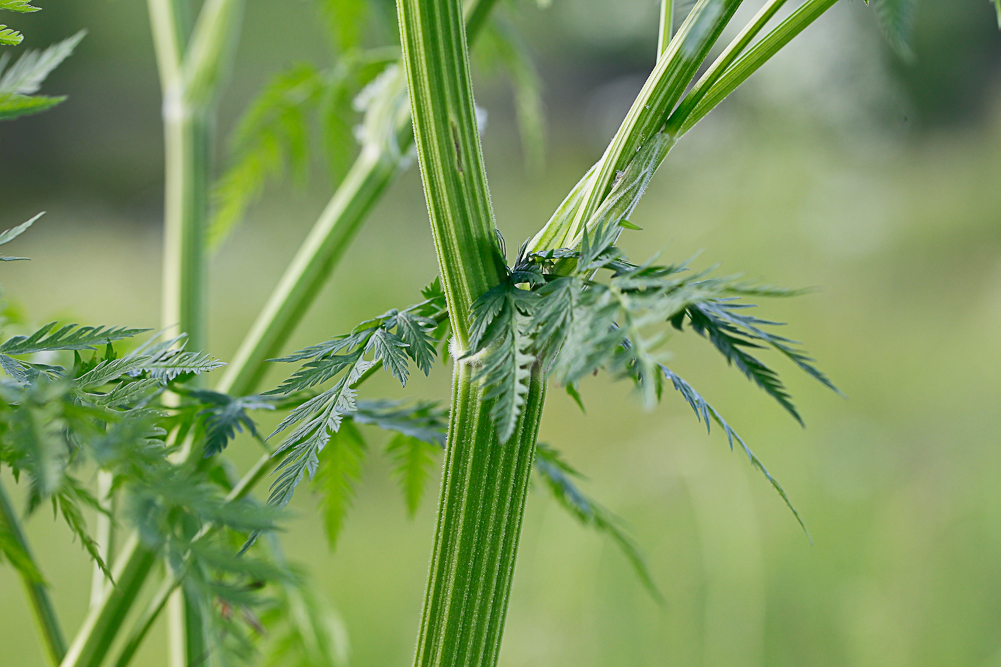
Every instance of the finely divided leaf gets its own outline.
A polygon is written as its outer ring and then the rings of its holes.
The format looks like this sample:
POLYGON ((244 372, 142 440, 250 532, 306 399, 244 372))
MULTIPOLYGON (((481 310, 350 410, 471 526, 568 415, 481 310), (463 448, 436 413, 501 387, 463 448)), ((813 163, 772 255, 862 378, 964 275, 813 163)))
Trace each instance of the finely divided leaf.
POLYGON ((679 392, 692 408, 699 420, 705 423, 708 433, 711 427, 711 421, 715 421, 723 429, 732 451, 735 441, 739 443, 752 465, 762 473, 782 499, 809 538, 809 534, 804 522, 783 488, 769 472, 740 436, 705 399, 684 380, 665 366, 660 365, 661 370, 666 378, 671 381, 675 389, 679 392))
POLYGON ((519 288, 510 280, 504 284, 491 289, 472 305, 473 324, 470 335, 473 348, 466 358, 476 356, 475 381, 484 383, 487 387, 485 399, 495 399, 490 414, 496 426, 500 443, 506 443, 513 434, 529 389, 531 367, 535 360, 532 350, 534 340, 531 333, 531 314, 535 297, 531 292, 519 288))
MULTIPOLYGON (((0 245, 7 244, 22 234, 36 221, 45 213, 42 212, 25 222, 13 228, 6 230, 0 234, 0 245)), ((22 260, 27 258, 15 257, 0 257, 1 261, 9 261, 22 260)))
POLYGON ((96 345, 105 345, 112 341, 124 339, 149 331, 148 329, 131 329, 124 327, 87 326, 78 328, 76 324, 65 325, 54 331, 56 321, 44 326, 29 336, 15 336, 0 344, 0 353, 8 355, 20 355, 62 350, 94 350, 96 345))
POLYGON ((23 39, 23 35, 16 30, 9 28, 5 25, 0 25, 0 45, 5 45, 12 46, 20 44, 23 39))
POLYGON ((375 331, 370 338, 365 349, 365 353, 373 353, 375 361, 382 361, 384 368, 400 381, 405 388, 409 373, 407 357, 404 351, 408 346, 404 341, 384 328, 380 328, 375 331))
POLYGON ((31 5, 28 0, 0 0, 0 10, 5 10, 24 13, 39 11, 42 8, 36 7, 31 5))
POLYGON ((439 448, 444 448, 448 423, 448 411, 434 402, 420 401, 412 405, 406 405, 400 401, 357 401, 356 410, 351 417, 355 423, 375 426, 381 429, 397 433, 435 446, 439 448))
POLYGON ((241 119, 233 136, 234 161, 221 178, 214 193, 216 211, 208 231, 208 242, 213 247, 217 247, 242 219, 247 208, 260 194, 267 179, 281 176, 286 163, 290 163, 293 173, 303 180, 308 172, 308 127, 307 114, 317 107, 325 84, 320 72, 310 65, 299 64, 278 75, 252 104, 241 119))
POLYGON ((321 501, 326 531, 331 550, 335 547, 347 513, 355 494, 354 486, 360 480, 363 463, 367 448, 357 428, 348 422, 330 441, 320 454, 319 471, 315 479, 315 487, 322 495, 321 501))
POLYGON ((9 94, 30 95, 38 92, 43 81, 59 64, 69 56, 87 31, 81 31, 71 37, 52 45, 42 51, 32 50, 25 51, 16 62, 4 71, 0 64, 0 94, 9 94))
POLYGON ((431 319, 412 315, 408 313, 401 313, 396 317, 397 333, 407 346, 405 352, 413 359, 424 374, 428 375, 433 365, 436 352, 435 345, 437 341, 431 336, 437 327, 437 323, 431 319))
POLYGON ((574 483, 573 477, 581 477, 579 473, 562 460, 558 452, 544 443, 538 443, 536 449, 535 467, 540 476, 559 504, 585 526, 589 526, 611 537, 633 567, 642 584, 654 599, 663 605, 663 598, 656 586, 643 558, 633 540, 624 530, 619 519, 606 509, 583 494, 574 483))
POLYGON ((205 418, 205 435, 204 458, 220 453, 226 447, 229 441, 234 439, 237 433, 243 433, 244 426, 255 438, 259 437, 254 420, 247 414, 247 410, 275 410, 274 403, 259 396, 232 397, 226 394, 205 390, 193 390, 187 394, 207 406, 197 414, 205 418))
POLYGON ((440 447, 400 433, 391 440, 385 449, 393 464, 393 474, 398 478, 411 518, 415 515, 417 510, 436 455, 441 451, 440 447))
POLYGON ((8 120, 41 112, 53 107, 64 101, 67 97, 63 96, 54 97, 38 95, 28 96, 13 94, 0 94, 0 120, 8 120))

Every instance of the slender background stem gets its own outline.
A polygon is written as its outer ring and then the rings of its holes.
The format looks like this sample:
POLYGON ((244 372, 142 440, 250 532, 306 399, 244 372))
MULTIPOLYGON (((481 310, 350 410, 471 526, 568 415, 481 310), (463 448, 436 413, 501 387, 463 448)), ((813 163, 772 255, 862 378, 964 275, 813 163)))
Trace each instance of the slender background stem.
MULTIPOLYGON (((19 571, 37 623, 40 631, 46 653, 53 665, 59 665, 66 653, 66 645, 59 622, 44 582, 31 577, 23 571, 19 571)), ((0 520, 9 536, 19 547, 24 557, 30 560, 35 571, 40 571, 31 551, 19 519, 2 483, 0 481, 0 520)))

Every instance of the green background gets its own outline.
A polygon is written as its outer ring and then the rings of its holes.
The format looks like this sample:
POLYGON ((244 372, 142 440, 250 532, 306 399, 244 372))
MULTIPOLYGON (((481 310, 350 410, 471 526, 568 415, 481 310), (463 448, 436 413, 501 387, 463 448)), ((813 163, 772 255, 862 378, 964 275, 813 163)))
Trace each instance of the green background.
MULTIPOLYGON (((675 392, 647 413, 627 385, 598 377, 582 384, 586 416, 562 392, 551 392, 540 435, 589 476, 584 489, 627 520, 667 601, 660 608, 645 593, 612 543, 576 524, 538 487, 530 497, 501 660, 504 666, 1001 666, 1001 44, 991 6, 984 0, 925 1, 917 20, 914 63, 904 63, 887 52, 863 3, 840 3, 679 144, 656 177, 622 243, 635 260, 660 251, 667 262, 699 254, 694 265, 818 291, 793 300, 763 304, 762 316, 784 320, 849 398, 843 401, 776 359, 808 424, 804 431, 691 333, 669 338, 671 365, 721 411, 783 484, 811 530, 812 545, 765 481, 716 429, 709 436, 675 392)), ((5 17, 36 49, 86 26, 91 34, 42 89, 71 99, 43 116, 0 125, 0 227, 10 227, 42 209, 49 212, 15 247, 33 261, 1 266, 3 291, 36 324, 56 319, 158 328, 162 190, 159 95, 144 3, 134 0, 42 3, 44 13, 5 17)), ((522 167, 508 86, 503 79, 477 76, 478 101, 490 112, 484 142, 497 219, 511 249, 536 230, 605 145, 654 60, 657 3, 651 0, 557 0, 543 12, 526 3, 508 12, 538 56, 549 114, 550 145, 545 171, 528 175, 522 167)), ((299 492, 283 539, 291 559, 307 566, 348 627, 354 666, 403 666, 411 660, 432 536, 437 478, 411 522, 380 450, 385 437, 373 431, 365 476, 338 549, 330 554, 310 493, 299 492)), ((411 303, 437 270, 418 175, 413 169, 392 187, 287 348, 319 341, 389 308, 411 303)), ((306 187, 274 187, 212 261, 210 352, 227 360, 333 189, 320 165, 306 187)), ((297 60, 329 63, 329 50, 313 2, 249 0, 237 66, 219 117, 223 133, 268 75, 297 60)), ((91 569, 82 550, 45 511, 27 525, 69 635, 86 612, 91 569)), ((7 565, 0 567, 0 666, 44 665, 21 585, 7 565)), ((446 399, 450 371, 440 363, 429 379, 415 378, 405 395, 446 399)), ((159 625, 134 664, 165 665, 165 630, 159 625)), ((229 450, 243 467, 259 455, 257 445, 243 437, 229 450)), ((368 398, 404 395, 381 375, 362 392, 368 398)))

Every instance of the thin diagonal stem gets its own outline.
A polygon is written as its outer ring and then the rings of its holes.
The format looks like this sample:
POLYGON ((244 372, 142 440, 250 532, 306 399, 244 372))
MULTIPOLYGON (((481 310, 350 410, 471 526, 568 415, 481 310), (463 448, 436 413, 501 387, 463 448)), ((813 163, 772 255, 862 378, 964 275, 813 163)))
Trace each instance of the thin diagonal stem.
MULTIPOLYGON (((265 361, 277 354, 296 328, 360 229, 368 213, 410 161, 406 158, 413 143, 409 105, 397 122, 394 141, 384 145, 363 147, 362 151, 308 235, 238 349, 217 388, 220 392, 241 395, 255 391, 266 371, 265 361)), ((467 35, 471 46, 482 30, 497 0, 477 0, 470 4, 466 13, 467 35)), ((390 90, 385 93, 392 96, 405 94, 405 80, 401 78, 398 83, 400 90, 390 90)))
MULTIPOLYGON (((59 665, 66 652, 65 640, 45 583, 38 578, 29 576, 23 569, 19 570, 26 593, 31 603, 46 653, 53 665, 59 665)), ((36 574, 39 570, 17 515, 1 481, 0 483, 0 522, 10 537, 19 548, 23 556, 29 559, 36 574)))
POLYGON ((673 30, 674 0, 662 0, 661 4, 659 25, 657 55, 659 59, 666 51, 672 38, 673 30))

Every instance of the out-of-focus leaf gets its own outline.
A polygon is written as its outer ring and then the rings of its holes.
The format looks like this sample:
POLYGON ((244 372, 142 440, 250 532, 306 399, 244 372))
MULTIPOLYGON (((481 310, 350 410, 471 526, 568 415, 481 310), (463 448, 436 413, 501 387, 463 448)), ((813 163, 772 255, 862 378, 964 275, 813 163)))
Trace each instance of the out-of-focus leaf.
POLYGON ((319 454, 319 468, 314 481, 314 488, 320 491, 322 498, 321 502, 328 539, 331 549, 335 548, 337 540, 343 527, 344 521, 355 494, 355 485, 360 479, 367 446, 359 431, 351 421, 345 421, 319 454))

